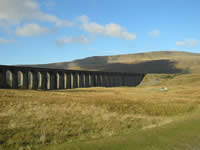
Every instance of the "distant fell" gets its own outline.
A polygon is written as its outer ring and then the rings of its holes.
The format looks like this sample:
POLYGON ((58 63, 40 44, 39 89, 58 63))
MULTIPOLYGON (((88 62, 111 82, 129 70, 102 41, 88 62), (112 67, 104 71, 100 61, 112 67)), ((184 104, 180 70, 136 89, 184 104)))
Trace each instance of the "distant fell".
POLYGON ((200 73, 200 54, 198 53, 194 53, 175 51, 155 51, 153 52, 143 53, 129 54, 109 56, 95 56, 68 62, 61 62, 48 64, 36 65, 32 65, 33 67, 56 68, 62 69, 83 70, 88 70, 105 71, 120 72, 124 72, 151 73, 165 73, 169 74, 172 73, 200 73))

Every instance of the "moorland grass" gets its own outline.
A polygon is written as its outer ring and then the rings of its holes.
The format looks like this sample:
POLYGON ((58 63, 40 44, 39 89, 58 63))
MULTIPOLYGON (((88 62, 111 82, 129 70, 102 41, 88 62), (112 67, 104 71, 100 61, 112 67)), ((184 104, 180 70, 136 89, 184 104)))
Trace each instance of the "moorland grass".
POLYGON ((157 127, 144 130, 137 130, 133 131, 129 134, 124 136, 124 135, 113 137, 107 137, 103 139, 86 142, 76 143, 71 143, 73 144, 66 143, 58 145, 51 145, 40 148, 43 150, 199 150, 200 148, 200 134, 199 136, 200 130, 200 121, 199 116, 200 118, 199 112, 198 110, 198 114, 194 114, 189 117, 189 118, 179 121, 175 121, 172 123, 157 127))
POLYGON ((127 135, 133 132, 161 126, 180 120, 184 119, 191 115, 199 109, 200 99, 200 74, 193 75, 149 75, 144 79, 144 83, 137 87, 103 88, 88 88, 67 90, 47 91, 17 90, 0 89, 0 149, 39 149, 45 145, 58 145, 64 143, 74 143, 119 136, 127 135), (151 85, 152 78, 159 81, 159 83, 151 85), (164 91, 160 90, 166 86, 168 90, 164 91))

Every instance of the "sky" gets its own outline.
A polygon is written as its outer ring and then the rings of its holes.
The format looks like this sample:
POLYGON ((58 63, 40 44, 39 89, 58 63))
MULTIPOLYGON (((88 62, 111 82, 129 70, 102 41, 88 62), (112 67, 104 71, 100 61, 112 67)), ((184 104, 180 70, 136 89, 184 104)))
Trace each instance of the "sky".
POLYGON ((99 56, 149 52, 152 51, 186 51, 196 53, 200 53, 200 0, 0 0, 0 65, 30 64, 41 64, 57 62, 63 62, 93 56, 99 56))

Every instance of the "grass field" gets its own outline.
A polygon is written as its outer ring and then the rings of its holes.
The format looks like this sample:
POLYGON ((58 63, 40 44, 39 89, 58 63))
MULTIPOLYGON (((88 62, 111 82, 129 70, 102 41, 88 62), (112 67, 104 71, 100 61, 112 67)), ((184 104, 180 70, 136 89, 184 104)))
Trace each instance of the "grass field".
POLYGON ((136 149, 172 149, 176 150, 183 149, 195 150, 200 149, 199 138, 200 124, 200 106, 200 74, 176 75, 164 75, 147 75, 141 85, 137 87, 101 88, 88 88, 67 90, 47 91, 15 90, 0 89, 0 150, 15 149, 19 150, 28 149, 49 149, 62 150, 66 149, 73 150, 83 149, 84 150, 97 149, 101 150, 136 149))
POLYGON ((200 134, 199 136, 200 130, 200 118, 199 120, 200 115, 199 114, 197 115, 193 115, 188 118, 184 120, 175 121, 172 123, 161 126, 160 127, 152 128, 145 130, 141 130, 133 131, 129 134, 124 136, 108 137, 100 140, 90 141, 91 142, 74 143, 70 144, 66 143, 60 145, 48 146, 43 149, 44 150, 199 150, 200 148, 200 134))

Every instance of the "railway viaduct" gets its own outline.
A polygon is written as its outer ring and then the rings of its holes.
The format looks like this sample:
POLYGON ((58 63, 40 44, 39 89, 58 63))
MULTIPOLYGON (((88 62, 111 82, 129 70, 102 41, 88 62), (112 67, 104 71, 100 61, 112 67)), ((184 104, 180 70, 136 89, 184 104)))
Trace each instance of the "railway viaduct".
POLYGON ((73 70, 56 69, 38 68, 30 67, 10 66, 0 65, 0 88, 23 89, 42 89, 46 90, 65 89, 79 88, 94 87, 108 87, 131 86, 137 86, 143 79, 145 75, 146 74, 134 73, 112 72, 91 71, 73 70))

